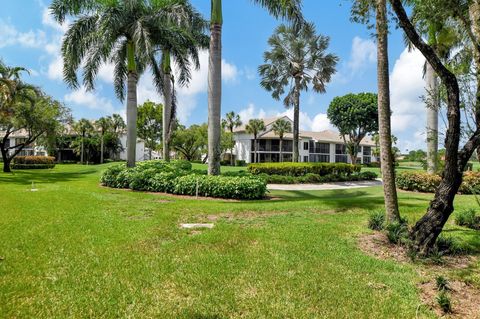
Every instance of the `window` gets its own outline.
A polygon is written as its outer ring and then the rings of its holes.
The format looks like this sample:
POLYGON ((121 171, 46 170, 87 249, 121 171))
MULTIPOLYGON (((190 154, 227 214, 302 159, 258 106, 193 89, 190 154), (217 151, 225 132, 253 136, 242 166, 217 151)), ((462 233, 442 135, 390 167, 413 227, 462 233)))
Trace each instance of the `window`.
POLYGON ((371 147, 369 146, 363 146, 363 155, 367 156, 371 156, 371 147))
POLYGON ((329 155, 317 154, 310 154, 309 157, 309 161, 312 162, 330 162, 330 157, 329 155))
POLYGON ((309 161, 309 157, 308 156, 304 156, 303 158, 303 162, 308 162, 309 161))
POLYGON ((293 141, 291 140, 287 140, 283 141, 282 151, 285 152, 292 152, 293 150, 293 141))
POLYGON ((363 163, 366 164, 370 164, 371 162, 371 157, 369 156, 364 156, 363 159, 363 163))
POLYGON ((310 153, 323 154, 329 154, 330 152, 330 145, 329 143, 325 143, 310 141, 310 153))
POLYGON ((304 142, 303 145, 303 149, 305 150, 309 150, 309 142, 304 142))
POLYGON ((336 155, 335 158, 335 162, 338 163, 348 163, 348 160, 347 155, 336 155))
POLYGON ((345 155, 346 153, 346 145, 342 144, 336 144, 335 147, 335 154, 340 155, 345 155))

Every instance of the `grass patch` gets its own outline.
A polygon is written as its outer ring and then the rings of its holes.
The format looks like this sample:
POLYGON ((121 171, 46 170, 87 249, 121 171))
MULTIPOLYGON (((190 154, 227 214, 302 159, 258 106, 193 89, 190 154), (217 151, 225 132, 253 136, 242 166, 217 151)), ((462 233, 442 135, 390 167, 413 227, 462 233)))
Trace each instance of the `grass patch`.
MULTIPOLYGON (((411 265, 376 259, 360 251, 356 245, 357 236, 369 231, 365 227, 370 211, 383 209, 383 193, 380 187, 346 190, 322 191, 275 191, 270 194, 281 199, 273 201, 249 201, 199 200, 99 187, 100 172, 109 165, 82 166, 74 165, 58 165, 52 170, 17 171, 13 174, 0 174, 1 209, 0 216, 0 311, 4 317, 151 317, 174 318, 249 318, 282 317, 297 318, 330 317, 380 318, 384 317, 413 318, 419 302, 417 285, 420 276, 411 265), (181 222, 213 222, 206 218, 217 215, 230 217, 214 219, 215 227, 195 234, 179 228, 181 222), (29 192, 33 180, 39 191, 29 192)), ((432 195, 424 194, 399 193, 402 214, 410 220, 417 220, 424 212, 432 195)), ((456 226, 452 222, 446 227, 449 235, 479 251, 480 241, 477 231, 456 226)), ((456 209, 474 206, 473 196, 457 196, 456 209)), ((475 285, 478 279, 478 264, 462 276, 468 276, 475 285)), ((429 310, 421 309, 423 317, 435 317, 429 310)), ((228 167, 232 170, 244 170, 244 167, 228 167)))

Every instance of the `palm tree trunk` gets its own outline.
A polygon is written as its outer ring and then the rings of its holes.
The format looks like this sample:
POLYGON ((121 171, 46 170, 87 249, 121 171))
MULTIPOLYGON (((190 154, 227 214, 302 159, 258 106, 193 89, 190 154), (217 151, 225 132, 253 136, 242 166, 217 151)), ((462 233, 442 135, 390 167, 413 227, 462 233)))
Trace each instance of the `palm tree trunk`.
POLYGON ((298 162, 299 160, 299 117, 300 95, 300 78, 296 77, 295 80, 295 85, 294 110, 294 114, 293 135, 293 162, 298 162))
POLYGON ((426 67, 427 96, 427 171, 432 174, 437 172, 438 154, 438 84, 436 75, 431 65, 427 62, 426 67))
POLYGON ((84 135, 82 135, 81 146, 81 158, 80 160, 81 164, 84 164, 84 137, 85 139, 84 135))
POLYGON ((208 175, 220 175, 220 161, 221 151, 220 147, 221 143, 220 139, 221 117, 221 58, 222 54, 221 49, 222 11, 222 5, 221 0, 211 0, 211 32, 209 54, 208 96, 208 175))
POLYGON ((135 58, 135 50, 133 42, 129 42, 127 46, 127 59, 128 57, 127 66, 128 70, 127 81, 127 147, 127 167, 134 167, 136 160, 136 146, 137 132, 136 128, 137 116, 137 83, 138 77, 136 69, 135 58))
MULTIPOLYGON (((475 0, 470 3, 469 9, 470 21, 472 21, 472 33, 474 34, 475 38, 480 39, 480 0, 475 0)), ((475 73, 477 82, 476 103, 475 101, 476 110, 480 110, 480 54, 477 50, 473 50, 474 54, 473 53, 475 63, 477 67, 475 69, 475 73)), ((476 111, 476 121, 477 127, 480 126, 480 113, 476 111)), ((480 145, 476 150, 477 158, 480 162, 480 145)))
POLYGON ((283 145, 283 138, 280 138, 280 148, 279 161, 282 162, 283 162, 283 149, 282 151, 283 145))
POLYGON ((388 46, 388 30, 386 0, 376 0, 376 20, 377 42, 377 59, 378 63, 377 72, 378 94, 378 115, 381 161, 381 165, 387 220, 392 222, 400 219, 397 196, 395 182, 395 175, 393 163, 393 157, 391 135, 391 126, 390 119, 391 115, 390 104, 389 79, 388 46))
POLYGON ((164 160, 168 162, 170 161, 170 128, 172 124, 171 122, 172 102, 171 74, 170 61, 170 55, 168 51, 165 51, 162 57, 162 65, 164 72, 164 89, 163 87, 164 103, 162 121, 163 157, 164 160))
POLYGON ((101 147, 100 161, 101 165, 104 161, 104 136, 102 133, 101 138, 101 144, 100 149, 101 147))
POLYGON ((256 163, 257 163, 257 141, 255 136, 254 141, 254 155, 253 162, 256 163))

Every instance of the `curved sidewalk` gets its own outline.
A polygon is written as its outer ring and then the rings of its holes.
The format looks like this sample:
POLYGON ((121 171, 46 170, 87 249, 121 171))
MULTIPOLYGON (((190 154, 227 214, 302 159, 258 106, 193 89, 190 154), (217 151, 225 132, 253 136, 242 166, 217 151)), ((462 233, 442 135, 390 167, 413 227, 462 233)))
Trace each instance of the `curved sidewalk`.
POLYGON ((268 190, 326 190, 347 189, 362 188, 376 186, 382 186, 382 180, 378 179, 374 181, 363 181, 341 182, 330 183, 314 184, 268 184, 267 186, 268 190))

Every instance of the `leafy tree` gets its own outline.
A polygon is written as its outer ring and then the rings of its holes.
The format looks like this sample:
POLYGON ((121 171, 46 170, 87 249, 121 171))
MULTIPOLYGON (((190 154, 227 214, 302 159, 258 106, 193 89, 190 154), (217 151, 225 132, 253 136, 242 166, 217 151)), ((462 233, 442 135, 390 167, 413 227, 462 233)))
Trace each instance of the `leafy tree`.
POLYGON ((378 130, 378 120, 377 95, 373 93, 360 93, 358 94, 348 94, 344 96, 334 98, 330 104, 327 111, 327 116, 331 123, 336 126, 345 141, 352 163, 356 163, 360 143, 368 134, 372 134, 378 130))
POLYGON ((259 119, 251 119, 246 126, 246 132, 253 135, 254 139, 253 141, 254 143, 254 163, 258 162, 257 152, 258 150, 258 145, 257 140, 258 136, 261 132, 265 130, 265 125, 263 120, 259 119))
POLYGON ((283 162, 283 145, 284 135, 287 133, 291 133, 292 131, 292 127, 291 122, 286 120, 282 118, 279 118, 273 123, 272 127, 274 134, 279 136, 280 144, 280 162, 283 162))
POLYGON ((149 148, 149 158, 151 161, 152 155, 152 150, 157 148, 158 144, 162 137, 163 127, 162 128, 163 107, 161 104, 157 104, 150 101, 148 101, 139 106, 138 110, 137 127, 138 134, 140 138, 144 140, 147 148, 149 148))
POLYGON ((240 116, 233 111, 226 113, 226 115, 224 119, 222 119, 222 127, 226 129, 227 129, 230 134, 231 142, 230 141, 231 146, 230 151, 231 157, 230 155, 231 164, 233 167, 235 163, 233 155, 233 151, 235 146, 233 133, 235 128, 236 128, 242 125, 242 120, 241 122, 240 116))
POLYGON ((188 128, 180 126, 178 130, 174 131, 172 142, 172 147, 184 158, 189 161, 197 159, 201 159, 201 156, 204 152, 207 146, 207 124, 200 125, 192 125, 188 128))
POLYGON ((95 124, 96 129, 99 131, 100 135, 100 163, 104 163, 104 148, 105 136, 111 128, 112 126, 112 121, 111 117, 102 117, 96 121, 95 124))
POLYGON ((307 23, 300 28, 293 26, 280 25, 268 40, 271 50, 264 53, 265 64, 259 66, 259 72, 262 78, 261 86, 272 93, 272 97, 278 100, 285 92, 286 87, 288 91, 283 101, 286 107, 293 107, 294 112, 293 119, 293 162, 299 162, 299 123, 300 97, 301 91, 308 91, 310 85, 315 92, 326 93, 326 84, 331 80, 331 76, 335 73, 335 69, 338 59, 335 55, 326 53, 329 43, 329 38, 321 35, 316 35, 314 23, 307 23))
POLYGON ((122 102, 125 96, 125 81, 127 88, 127 166, 131 167, 135 166, 135 157, 137 134, 136 130, 137 114, 137 94, 136 89, 139 77, 149 67, 152 71, 153 78, 158 91, 162 92, 164 84, 164 75, 161 67, 156 60, 157 49, 168 48, 172 54, 182 56, 187 43, 191 43, 195 41, 188 32, 182 32, 190 26, 189 13, 193 10, 187 1, 159 1, 141 0, 133 1, 125 0, 121 1, 59 0, 54 0, 50 8, 56 20, 61 23, 65 20, 66 15, 72 15, 78 17, 70 26, 63 39, 62 52, 64 63, 64 79, 71 88, 78 88, 77 70, 83 66, 83 84, 88 91, 94 88, 94 81, 103 62, 111 62, 115 64, 114 75, 114 81, 115 93, 122 102))
MULTIPOLYGON (((222 58, 221 45, 221 39, 223 19, 222 8, 222 0, 211 0, 210 35, 209 61, 208 82, 208 156, 209 160, 208 171, 209 175, 216 175, 220 174, 220 160, 221 152, 220 148, 221 130, 221 63, 222 58)), ((254 0, 253 2, 262 6, 268 10, 270 14, 276 17, 288 18, 298 24, 303 23, 303 17, 301 11, 301 0, 254 0)))
POLYGON ((85 144, 92 145, 90 140, 87 141, 92 135, 94 132, 94 127, 92 123, 87 119, 83 118, 73 124, 73 128, 78 135, 76 139, 78 147, 76 152, 80 154, 80 161, 83 165, 85 161, 85 144))
POLYGON ((20 98, 16 95, 14 103, 9 103, 8 112, 3 113, 0 117, 0 130, 2 134, 0 138, 0 149, 3 161, 3 172, 11 172, 10 164, 12 160, 26 147, 34 143, 39 137, 56 134, 65 118, 68 111, 62 104, 50 97, 36 90, 37 91, 23 92, 23 94, 28 94, 28 98, 20 98), (25 141, 14 145, 9 145, 10 138, 13 134, 20 132, 25 134, 25 141))
MULTIPOLYGON (((442 179, 431 202, 426 214, 416 223, 411 232, 411 237, 413 244, 413 248, 422 254, 428 254, 434 246, 436 241, 444 226, 453 211, 453 201, 463 179, 463 172, 468 161, 475 150, 480 144, 480 127, 478 123, 475 131, 468 138, 466 143, 460 148, 461 118, 460 95, 457 77, 441 58, 432 46, 425 42, 408 16, 401 0, 389 0, 401 27, 410 41, 424 56, 441 80, 446 90, 447 102, 447 109, 446 113, 448 125, 445 141, 445 167, 442 174, 442 179)), ((425 0, 416 2, 416 10, 423 10, 425 15, 430 15, 429 20, 450 21, 456 25, 469 41, 465 45, 471 45, 474 63, 472 66, 477 74, 477 98, 476 111, 480 110, 480 3, 476 1, 448 0, 425 0)))
POLYGON ((388 45, 388 29, 387 6, 387 0, 357 0, 353 2, 352 11, 352 19, 357 22, 369 24, 369 27, 373 27, 370 23, 373 12, 375 17, 375 27, 377 43, 377 74, 378 96, 378 118, 381 166, 387 220, 390 222, 397 221, 400 219, 395 181, 394 158, 394 153, 392 149, 390 93, 389 72, 388 45))

